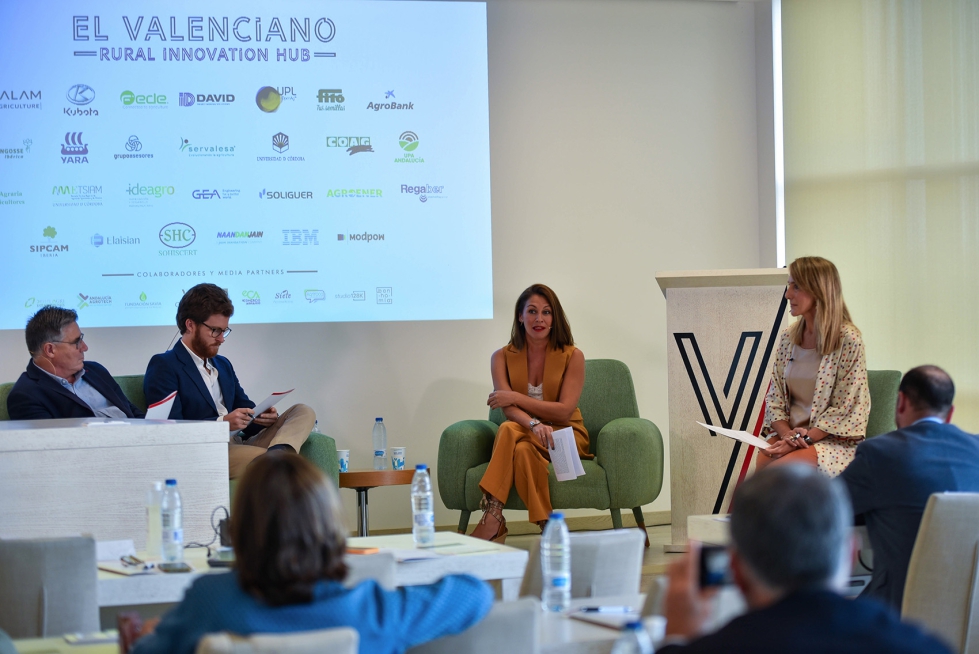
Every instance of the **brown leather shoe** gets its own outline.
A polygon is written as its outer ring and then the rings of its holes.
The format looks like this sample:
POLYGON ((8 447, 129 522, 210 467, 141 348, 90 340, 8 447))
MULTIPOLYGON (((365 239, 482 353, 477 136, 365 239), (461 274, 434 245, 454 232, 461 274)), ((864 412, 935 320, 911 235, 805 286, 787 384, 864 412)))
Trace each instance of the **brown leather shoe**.
POLYGON ((489 495, 485 494, 480 502, 480 509, 483 510, 483 515, 478 524, 482 525, 486 523, 487 514, 499 520, 499 526, 496 534, 488 539, 491 542, 495 542, 500 544, 504 544, 509 531, 506 526, 506 521, 503 515, 503 503, 489 495))

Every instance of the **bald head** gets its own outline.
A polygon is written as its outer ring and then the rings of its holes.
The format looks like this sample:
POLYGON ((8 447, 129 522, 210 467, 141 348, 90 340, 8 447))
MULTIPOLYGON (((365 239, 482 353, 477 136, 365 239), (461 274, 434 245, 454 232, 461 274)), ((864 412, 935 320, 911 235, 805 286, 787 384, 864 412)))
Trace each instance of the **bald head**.
POLYGON ((899 395, 896 419, 899 428, 903 428, 922 418, 931 416, 938 417, 944 420, 948 418, 953 405, 955 389, 952 379, 943 369, 934 365, 923 365, 912 369, 905 374, 899 387, 899 395))

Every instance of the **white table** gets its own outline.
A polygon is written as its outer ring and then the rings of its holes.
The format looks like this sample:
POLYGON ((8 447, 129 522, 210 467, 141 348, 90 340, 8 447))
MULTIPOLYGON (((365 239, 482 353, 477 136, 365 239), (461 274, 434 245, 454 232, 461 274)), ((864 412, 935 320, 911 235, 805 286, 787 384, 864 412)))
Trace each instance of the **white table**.
MULTIPOLYGON (((542 612, 540 623, 540 654, 608 654, 621 632, 615 629, 578 620, 561 613, 542 612)), ((624 596, 572 599, 570 612, 583 606, 616 605, 634 606, 638 612, 645 602, 645 594, 637 594, 624 596)))
MULTIPOLYGON (((488 581, 501 580, 503 600, 516 599, 528 556, 526 551, 473 538, 453 532, 437 532, 435 552, 440 554, 439 558, 416 561, 402 561, 397 563, 395 581, 398 586, 419 585, 433 583, 448 574, 469 574, 488 581)), ((127 576, 100 570, 98 574, 98 602, 100 607, 129 606, 148 604, 176 603, 182 600, 185 591, 200 574, 228 571, 222 568, 209 568, 206 561, 206 550, 199 548, 186 550, 185 559, 195 570, 191 573, 161 573, 127 576)), ((414 548, 410 534, 347 539, 349 546, 387 548, 398 550, 409 550, 414 548)))
POLYGON ((0 538, 44 538, 91 534, 98 540, 133 539, 138 550, 144 548, 146 529, 146 493, 153 482, 175 477, 182 493, 184 541, 208 542, 214 536, 209 517, 216 506, 229 506, 228 461, 228 432, 226 424, 209 421, 159 421, 90 418, 28 421, 0 421, 0 533, 0 538))

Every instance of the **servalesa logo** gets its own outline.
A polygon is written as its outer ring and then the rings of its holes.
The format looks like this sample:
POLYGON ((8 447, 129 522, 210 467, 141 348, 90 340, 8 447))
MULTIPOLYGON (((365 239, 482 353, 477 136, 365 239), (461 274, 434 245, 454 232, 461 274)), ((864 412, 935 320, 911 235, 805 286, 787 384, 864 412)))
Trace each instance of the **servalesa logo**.
POLYGON ((176 189, 172 186, 163 185, 151 186, 144 186, 137 184, 130 184, 127 189, 127 194, 131 196, 152 196, 157 198, 161 198, 165 195, 170 196, 174 195, 176 189))
POLYGON ((141 94, 135 94, 128 90, 121 93, 120 99, 125 106, 150 107, 159 107, 167 105, 167 99, 166 95, 153 93, 145 95, 141 94))
POLYGON ((162 244, 169 248, 180 249, 186 248, 196 240, 196 233, 193 227, 185 223, 179 222, 166 224, 159 232, 159 238, 162 244))
POLYGON ((259 194, 260 199, 278 200, 289 199, 313 199, 313 192, 309 191, 289 191, 285 192, 279 191, 267 191, 264 188, 259 194))

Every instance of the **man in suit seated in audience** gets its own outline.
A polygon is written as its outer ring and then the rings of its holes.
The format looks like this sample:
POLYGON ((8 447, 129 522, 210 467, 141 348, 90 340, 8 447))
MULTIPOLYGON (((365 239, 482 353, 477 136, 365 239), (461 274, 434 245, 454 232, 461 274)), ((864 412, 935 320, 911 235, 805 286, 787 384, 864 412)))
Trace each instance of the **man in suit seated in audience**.
POLYGON ((874 596, 900 610, 909 563, 923 513, 930 494, 942 492, 979 492, 979 438, 948 423, 953 412, 954 384, 947 372, 936 366, 926 364, 906 372, 899 387, 896 415, 897 430, 868 440, 858 446, 854 460, 841 475, 849 491, 855 515, 864 517, 873 550, 872 579, 862 595, 874 596))
POLYGON ((44 306, 32 316, 25 329, 27 348, 32 358, 11 391, 7 399, 7 409, 11 419, 17 420, 98 417, 125 419, 143 417, 143 412, 130 402, 118 384, 104 367, 92 361, 85 361, 84 355, 88 348, 77 322, 77 313, 73 310, 52 306, 44 306))
POLYGON ((229 360, 217 354, 231 330, 228 326, 234 307, 226 292, 215 284, 199 284, 186 292, 178 305, 176 321, 182 335, 180 341, 167 352, 153 356, 148 365, 144 379, 144 389, 147 402, 152 404, 178 391, 168 417, 178 420, 215 420, 227 422, 233 437, 229 449, 229 474, 231 479, 238 478, 250 462, 268 450, 281 449, 298 452, 314 426, 316 417, 312 408, 302 404, 293 405, 280 416, 274 406, 260 415, 254 415, 254 404, 244 392, 229 360))
POLYGON ((667 638, 659 653, 821 653, 873 652, 908 653, 950 653, 945 645, 911 625, 903 624, 889 608, 873 600, 844 598, 840 593, 848 582, 853 552, 853 516, 843 483, 827 478, 813 468, 801 465, 767 468, 744 482, 735 493, 730 521, 730 564, 734 579, 750 610, 714 633, 697 638, 708 615, 714 590, 699 588, 699 544, 692 542, 687 555, 671 564, 666 598, 667 638))

